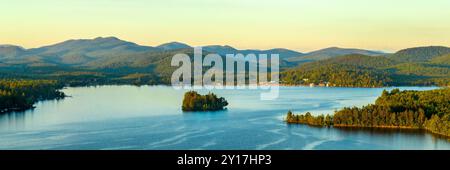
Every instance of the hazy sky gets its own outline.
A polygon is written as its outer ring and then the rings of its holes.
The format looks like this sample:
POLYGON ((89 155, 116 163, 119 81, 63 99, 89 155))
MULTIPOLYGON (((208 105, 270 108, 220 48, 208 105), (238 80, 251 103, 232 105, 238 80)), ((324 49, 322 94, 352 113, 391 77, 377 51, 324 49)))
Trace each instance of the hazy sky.
POLYGON ((308 51, 332 46, 362 48, 379 50, 392 51, 407 47, 431 45, 439 45, 450 46, 450 0, 238 0, 113 0, 0 0, 0 44, 15 44, 30 48, 54 43, 70 39, 94 38, 101 36, 113 36, 140 44, 153 46, 170 41, 180 41, 194 46, 215 44, 222 45, 226 44, 239 48, 259 48, 264 49, 278 47, 283 47, 303 51, 308 51))

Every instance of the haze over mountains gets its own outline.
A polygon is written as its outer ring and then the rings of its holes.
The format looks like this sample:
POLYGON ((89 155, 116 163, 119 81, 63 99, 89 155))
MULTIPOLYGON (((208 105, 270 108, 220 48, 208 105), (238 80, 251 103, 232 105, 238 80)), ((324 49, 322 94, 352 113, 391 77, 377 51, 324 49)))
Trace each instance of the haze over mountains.
MULTIPOLYGON (((55 44, 38 48, 27 49, 17 46, 10 45, 6 46, 0 46, 0 59, 3 64, 18 65, 16 64, 28 65, 51 66, 57 65, 74 66, 94 66, 97 60, 104 62, 111 63, 114 61, 119 63, 128 59, 123 57, 135 58, 141 56, 168 52, 192 48, 190 45, 178 42, 165 43, 155 47, 148 46, 144 46, 129 42, 113 37, 100 37, 93 39, 88 39, 70 40, 55 44)), ((203 50, 207 52, 216 53, 220 55, 241 53, 246 55, 251 53, 256 54, 280 54, 280 59, 293 63, 290 65, 295 65, 302 62, 309 61, 313 61, 335 57, 341 55, 352 54, 381 55, 385 53, 366 50, 354 49, 347 49, 334 47, 311 52, 309 53, 304 53, 282 48, 278 48, 266 50, 248 49, 244 50, 240 50, 230 46, 224 45, 210 45, 203 46, 203 50)))
MULTIPOLYGON (((153 47, 140 45, 113 37, 99 37, 94 39, 88 39, 70 40, 52 45, 30 49, 25 49, 19 46, 9 45, 0 45, 0 77, 17 77, 62 79, 66 82, 75 82, 83 84, 116 83, 132 81, 137 84, 145 84, 151 82, 150 84, 169 83, 171 74, 177 68, 170 65, 172 57, 176 54, 183 53, 193 56, 192 46, 178 42, 172 42, 153 47)), ((387 85, 436 84, 445 84, 450 82, 450 48, 441 46, 415 47, 402 50, 392 54, 362 49, 332 47, 306 53, 282 48, 277 48, 266 50, 250 49, 242 50, 226 45, 208 45, 203 47, 203 54, 216 53, 223 56, 227 54, 279 54, 281 60, 280 65, 282 71, 288 74, 283 74, 284 81, 293 84, 305 84, 304 79, 310 79, 316 83, 332 81, 343 86, 360 86, 367 87, 387 85)))

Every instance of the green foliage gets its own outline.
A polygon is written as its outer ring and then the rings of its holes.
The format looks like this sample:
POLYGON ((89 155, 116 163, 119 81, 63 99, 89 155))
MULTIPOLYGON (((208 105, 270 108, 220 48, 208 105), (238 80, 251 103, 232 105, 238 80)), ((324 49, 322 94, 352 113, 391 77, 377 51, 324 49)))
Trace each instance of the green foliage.
POLYGON ((435 133, 443 134, 449 136, 450 132, 448 127, 449 123, 448 118, 450 114, 450 89, 446 88, 445 89, 441 89, 425 91, 402 91, 395 89, 390 92, 384 91, 380 97, 376 100, 375 104, 370 105, 359 108, 345 108, 339 111, 334 114, 334 126, 340 126, 374 127, 392 127, 415 128, 420 128, 429 130, 435 133))
POLYGON ((427 63, 401 63, 403 64, 399 64, 392 67, 391 68, 396 70, 396 73, 400 75, 413 76, 419 76, 423 78, 421 79, 436 78, 445 78, 450 76, 450 65, 442 65, 427 63))
POLYGON ((324 115, 313 116, 309 113, 302 115, 295 115, 289 111, 286 118, 287 123, 297 123, 322 126, 349 127, 366 127, 389 128, 404 128, 425 129, 437 134, 450 136, 450 88, 425 91, 402 91, 395 89, 390 92, 384 90, 380 97, 376 100, 375 104, 371 104, 360 108, 356 107, 344 108, 336 112, 332 117, 328 116, 324 118, 324 115))
POLYGON ((381 96, 376 100, 375 105, 382 107, 388 108, 390 112, 402 112, 410 110, 411 111, 417 111, 424 110, 428 119, 431 115, 435 115, 442 116, 447 113, 450 113, 450 88, 444 88, 442 89, 431 90, 425 91, 414 91, 408 90, 402 91, 395 89, 390 92, 384 91, 381 96))
POLYGON ((367 127, 392 127, 415 128, 421 128, 425 120, 425 113, 422 109, 416 110, 407 110, 400 112, 392 112, 386 107, 375 105, 369 105, 362 108, 355 108, 357 107, 349 108, 345 108, 335 113, 333 125, 338 126, 344 126, 367 127))
POLYGON ((375 57, 360 55, 349 55, 331 59, 304 64, 299 67, 301 68, 292 69, 282 73, 281 78, 282 83, 296 85, 302 84, 307 85, 311 83, 317 84, 324 83, 328 83, 332 86, 355 87, 379 87, 389 85, 392 81, 388 73, 388 72, 376 69, 374 67, 388 66, 393 64, 393 61, 383 57, 375 57))
POLYGON ((281 74, 281 79, 283 84, 300 85, 307 85, 311 83, 318 84, 325 82, 333 86, 356 87, 370 87, 393 86, 416 85, 427 85, 450 86, 450 64, 448 64, 448 54, 440 57, 435 57, 447 52, 446 48, 425 47, 421 48, 404 50, 390 56, 377 56, 349 55, 337 57, 325 60, 302 64, 299 68, 289 69, 281 74), (409 56, 412 58, 424 58, 424 60, 405 60, 394 57, 397 56, 409 56))
POLYGON ((308 112, 304 115, 295 115, 290 111, 288 111, 286 119, 286 122, 290 123, 309 124, 307 125, 318 126, 325 126, 330 127, 332 124, 333 123, 332 116, 328 115, 324 116, 325 115, 313 116, 312 116, 310 112, 308 112))
POLYGON ((425 122, 425 125, 426 129, 432 132, 437 134, 446 136, 450 136, 450 114, 446 114, 442 116, 435 115, 431 115, 433 116, 425 122))
POLYGON ((0 80, 0 113, 1 113, 32 108, 34 103, 41 100, 46 100, 64 98, 65 94, 57 90, 63 87, 55 81, 49 80, 0 80))
POLYGON ((209 93, 206 95, 201 95, 194 91, 190 91, 185 93, 182 106, 182 110, 185 111, 213 111, 224 110, 228 103, 223 97, 218 97, 213 93, 209 93))

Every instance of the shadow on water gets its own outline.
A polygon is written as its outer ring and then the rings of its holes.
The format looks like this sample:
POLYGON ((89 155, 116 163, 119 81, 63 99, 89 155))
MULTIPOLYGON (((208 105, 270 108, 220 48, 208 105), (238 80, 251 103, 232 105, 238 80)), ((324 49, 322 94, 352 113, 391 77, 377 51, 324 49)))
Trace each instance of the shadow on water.
POLYGON ((286 123, 287 127, 290 128, 309 128, 313 130, 319 130, 328 129, 332 129, 332 127, 328 127, 316 126, 310 125, 300 124, 296 124, 283 122, 286 123))
POLYGON ((2 128, 15 129, 20 129, 25 127, 26 125, 26 119, 31 118, 34 116, 34 112, 35 108, 31 108, 25 111, 17 111, 13 112, 5 113, 0 114, 0 124, 2 128))
MULTIPOLYGON (((340 127, 338 128, 334 128, 339 135, 346 136, 366 136, 366 138, 377 139, 379 138, 387 140, 396 140, 403 141, 398 144, 402 145, 406 143, 418 143, 415 145, 419 145, 427 142, 430 148, 425 149, 444 149, 444 148, 448 149, 447 145, 450 140, 448 137, 432 133, 426 130, 422 129, 406 129, 384 128, 366 128, 344 127, 340 127)), ((397 147, 402 147, 401 145, 397 147)))
POLYGON ((215 111, 196 111, 182 112, 182 116, 185 120, 186 118, 189 119, 211 119, 215 118, 226 117, 228 113, 228 111, 226 108, 225 110, 215 111))
POLYGON ((417 137, 431 136, 434 140, 441 139, 447 139, 450 143, 450 139, 446 136, 441 135, 432 133, 424 129, 416 129, 394 128, 381 128, 359 127, 327 127, 317 126, 298 124, 287 124, 287 128, 307 128, 313 131, 333 131, 341 136, 354 136, 363 135, 375 137, 396 137, 400 135, 404 136, 417 137))
POLYGON ((60 104, 65 99, 57 99, 53 100, 50 100, 40 101, 34 104, 34 107, 21 111, 16 111, 5 113, 1 113, 0 116, 0 129, 1 131, 4 127, 10 130, 18 130, 25 129, 28 125, 34 118, 36 116, 44 116, 46 115, 41 113, 38 115, 36 115, 36 112, 39 112, 42 108, 41 104, 42 105, 47 105, 51 104, 56 105, 60 104))
POLYGON ((390 128, 379 128, 359 127, 339 127, 337 128, 333 128, 335 129, 343 134, 352 135, 350 134, 364 133, 374 135, 395 135, 401 133, 401 134, 410 135, 420 136, 425 135, 428 133, 426 130, 420 129, 410 129, 390 128))
POLYGON ((226 108, 222 110, 212 111, 183 111, 184 114, 206 114, 204 113, 208 114, 208 113, 212 114, 223 113, 228 112, 228 109, 226 108))

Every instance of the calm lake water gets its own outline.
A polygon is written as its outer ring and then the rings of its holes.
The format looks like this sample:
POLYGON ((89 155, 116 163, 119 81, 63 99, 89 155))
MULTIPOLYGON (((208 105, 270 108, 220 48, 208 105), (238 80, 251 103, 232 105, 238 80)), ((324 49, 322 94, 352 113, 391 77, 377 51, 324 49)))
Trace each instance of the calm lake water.
MULTIPOLYGON (((271 101, 260 101, 260 90, 214 90, 218 95, 226 98, 230 104, 227 111, 202 113, 183 113, 180 108, 184 91, 175 90, 171 87, 157 86, 102 86, 94 87, 68 88, 63 91, 72 97, 57 101, 47 101, 36 103, 36 109, 24 112, 0 115, 0 149, 384 149, 450 149, 450 141, 421 131, 395 130, 377 130, 318 128, 304 125, 288 125, 283 122, 283 118, 288 110, 292 110, 296 113, 303 113, 310 110, 313 114, 332 113, 336 109, 348 106, 362 106, 374 102, 384 88, 337 88, 281 87, 279 99, 271 101)), ((427 90, 433 87, 403 87, 401 89, 427 90)))

